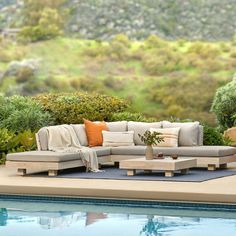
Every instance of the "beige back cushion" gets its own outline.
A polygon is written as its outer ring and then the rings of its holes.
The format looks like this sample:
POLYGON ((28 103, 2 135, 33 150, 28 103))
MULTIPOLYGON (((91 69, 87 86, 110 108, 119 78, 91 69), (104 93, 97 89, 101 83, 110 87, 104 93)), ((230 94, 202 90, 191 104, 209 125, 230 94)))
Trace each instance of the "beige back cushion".
POLYGON ((203 146, 204 132, 204 127, 201 125, 199 125, 199 129, 198 142, 198 146, 203 146))
POLYGON ((162 147, 178 147, 178 139, 179 135, 180 127, 176 128, 159 128, 161 129, 150 128, 151 133, 152 132, 156 132, 160 133, 159 137, 162 137, 164 140, 161 142, 156 144, 155 146, 162 147))
MULTIPOLYGON (((37 136, 37 142, 38 150, 40 150, 44 151, 48 150, 48 136, 47 131, 45 127, 42 127, 38 132, 36 136, 37 136)), ((78 139, 79 139, 80 144, 83 146, 88 146, 88 141, 86 133, 84 124, 72 124, 73 129, 74 129, 78 139)), ((122 132, 127 131, 127 121, 120 121, 116 122, 108 122, 106 123, 110 131, 117 132, 122 132)))
POLYGON ((48 136, 47 132, 46 127, 44 127, 40 129, 36 135, 37 142, 37 146, 38 150, 45 151, 49 150, 48 149, 48 136))
POLYGON ((174 122, 172 123, 167 121, 163 121, 162 124, 163 124, 163 128, 173 128, 180 127, 179 140, 179 146, 198 146, 199 144, 199 137, 200 133, 199 122, 185 122, 187 123, 174 122))
POLYGON ((127 127, 128 123, 127 121, 117 121, 115 122, 106 122, 107 126, 109 130, 109 131, 114 132, 123 132, 127 131, 127 127))
POLYGON ((150 130, 150 128, 161 128, 162 126, 162 122, 155 122, 151 123, 141 122, 134 122, 130 121, 129 123, 128 121, 128 131, 134 131, 134 141, 135 145, 145 145, 141 140, 138 135, 138 134, 142 135, 148 130, 150 130))
POLYGON ((88 141, 85 129, 85 126, 82 124, 74 124, 70 125, 72 126, 76 134, 78 139, 79 139, 80 144, 83 146, 88 146, 88 141))
POLYGON ((115 132, 107 131, 102 131, 103 139, 103 146, 108 147, 129 146, 134 146, 134 131, 115 132))

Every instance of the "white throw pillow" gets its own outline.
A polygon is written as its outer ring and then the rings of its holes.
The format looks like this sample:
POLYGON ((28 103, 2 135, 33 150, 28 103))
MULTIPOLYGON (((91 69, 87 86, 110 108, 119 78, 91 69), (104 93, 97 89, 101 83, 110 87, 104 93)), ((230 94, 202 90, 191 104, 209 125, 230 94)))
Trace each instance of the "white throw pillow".
POLYGON ((134 146, 134 131, 117 132, 103 131, 102 130, 103 140, 103 146, 108 147, 126 146, 134 146))
POLYGON ((178 147, 178 139, 180 128, 181 127, 176 127, 178 128, 157 128, 159 129, 154 128, 150 128, 151 133, 152 132, 157 132, 162 134, 158 135, 164 139, 165 140, 154 146, 165 147, 178 147))

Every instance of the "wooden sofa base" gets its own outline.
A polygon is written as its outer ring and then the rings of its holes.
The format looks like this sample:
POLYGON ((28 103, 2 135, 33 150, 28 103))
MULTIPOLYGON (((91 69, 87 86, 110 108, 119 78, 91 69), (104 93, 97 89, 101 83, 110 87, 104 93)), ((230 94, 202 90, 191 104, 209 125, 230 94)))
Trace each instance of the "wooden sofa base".
MULTIPOLYGON (((80 160, 72 160, 74 161, 58 162, 33 162, 25 161, 27 162, 19 161, 6 161, 6 167, 16 168, 17 170, 18 175, 24 176, 25 175, 30 171, 39 172, 47 171, 48 172, 48 176, 57 176, 59 170, 74 168, 79 167, 83 167, 84 165, 82 161, 80 160)), ((110 162, 111 159, 110 156, 102 156, 104 157, 99 157, 99 166, 104 163, 110 162)))
MULTIPOLYGON (((80 167, 84 166, 83 162, 80 160, 72 160, 74 161, 58 162, 35 162, 11 161, 7 161, 6 164, 7 167, 12 167, 17 169, 19 175, 23 176, 27 174, 29 171, 33 170, 36 172, 48 171, 48 176, 57 176, 59 170, 80 167)), ((236 162, 236 155, 231 155, 233 156, 215 157, 191 157, 197 159, 197 166, 199 167, 203 167, 203 166, 207 167, 209 171, 213 171, 217 169, 218 168, 223 169, 227 168, 227 164, 232 162, 236 162)), ((131 159, 140 157, 142 156, 132 155, 108 155, 110 156, 99 157, 99 165, 110 162, 114 162, 116 167, 119 167, 119 162, 123 160, 131 159)))
MULTIPOLYGON (((236 162, 236 155, 230 155, 232 156, 214 157, 188 157, 191 158, 196 158, 197 160, 197 167, 208 167, 206 168, 210 171, 213 171, 217 169, 218 168, 223 169, 227 168, 227 164, 232 162, 236 162)), ((112 155, 111 157, 111 161, 114 162, 116 166, 119 166, 119 162, 123 160, 132 159, 137 158, 142 156, 132 155, 112 155)), ((180 156, 179 158, 181 158, 180 156)))

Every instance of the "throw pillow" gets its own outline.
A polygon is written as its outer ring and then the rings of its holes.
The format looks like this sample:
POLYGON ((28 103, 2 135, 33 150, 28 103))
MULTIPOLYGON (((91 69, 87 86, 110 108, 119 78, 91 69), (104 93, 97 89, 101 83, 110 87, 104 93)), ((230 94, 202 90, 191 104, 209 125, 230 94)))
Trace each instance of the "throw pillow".
POLYGON ((180 128, 180 127, 176 128, 159 128, 161 129, 150 128, 151 133, 152 132, 157 132, 162 134, 158 135, 164 139, 165 140, 154 146, 165 147, 178 147, 178 139, 180 128))
POLYGON ((103 140, 103 146, 108 147, 126 146, 134 146, 134 131, 117 132, 103 131, 102 130, 103 140))
POLYGON ((100 146, 103 144, 103 140, 102 133, 103 130, 108 130, 108 128, 105 122, 92 122, 88 120, 84 119, 84 122, 86 134, 88 139, 88 143, 89 147, 100 146))

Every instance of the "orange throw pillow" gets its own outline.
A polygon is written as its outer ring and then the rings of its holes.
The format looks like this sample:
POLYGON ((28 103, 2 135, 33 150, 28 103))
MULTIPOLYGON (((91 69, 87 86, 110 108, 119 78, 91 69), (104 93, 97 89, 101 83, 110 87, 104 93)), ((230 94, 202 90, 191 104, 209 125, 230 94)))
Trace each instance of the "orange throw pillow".
POLYGON ((88 140, 89 147, 100 146, 102 146, 103 140, 102 131, 104 130, 108 131, 108 128, 105 122, 92 122, 88 120, 84 119, 84 123, 87 136, 88 140))

